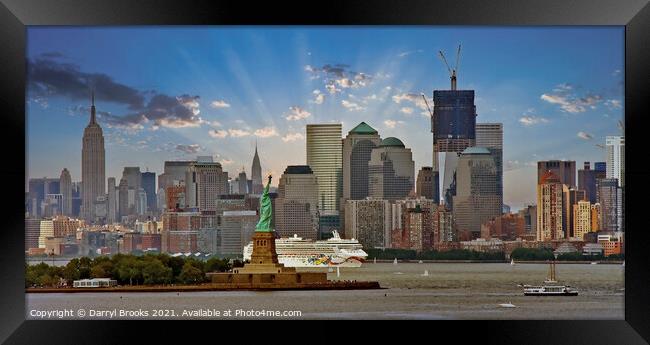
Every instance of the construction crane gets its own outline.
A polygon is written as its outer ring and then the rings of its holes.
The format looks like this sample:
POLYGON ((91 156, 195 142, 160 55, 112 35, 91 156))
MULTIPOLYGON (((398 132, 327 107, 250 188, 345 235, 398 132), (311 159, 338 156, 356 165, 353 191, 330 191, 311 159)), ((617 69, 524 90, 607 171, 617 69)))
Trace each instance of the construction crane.
POLYGON ((457 73, 459 62, 461 47, 460 43, 457 52, 455 68, 451 69, 447 61, 443 52, 439 50, 439 54, 441 58, 448 70, 450 75, 451 83, 451 90, 456 90, 457 88, 457 73))
POLYGON ((421 95, 427 108, 429 113, 431 117, 433 117, 433 113, 429 105, 425 95, 424 93, 421 93, 421 95))

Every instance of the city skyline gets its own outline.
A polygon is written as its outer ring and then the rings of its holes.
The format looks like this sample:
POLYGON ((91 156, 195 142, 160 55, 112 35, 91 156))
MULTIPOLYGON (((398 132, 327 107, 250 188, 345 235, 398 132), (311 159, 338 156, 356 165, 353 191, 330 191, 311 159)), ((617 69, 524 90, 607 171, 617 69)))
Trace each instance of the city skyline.
POLYGON ((96 93, 97 116, 106 138, 106 177, 120 178, 123 167, 134 166, 161 174, 164 160, 193 159, 200 155, 213 155, 233 179, 244 165, 249 173, 257 140, 263 173, 273 172, 275 185, 286 166, 306 164, 305 124, 334 122, 343 124, 343 136, 362 121, 377 129, 381 138, 396 137, 413 150, 416 171, 431 164, 431 137, 428 114, 420 93, 430 99, 433 89, 449 89, 448 72, 436 55, 439 48, 451 56, 459 42, 463 45, 457 88, 476 90, 477 123, 498 122, 504 123, 504 202, 516 209, 536 201, 536 161, 566 158, 581 166, 583 161, 605 161, 605 136, 621 134, 617 125, 622 118, 623 30, 619 28, 367 28, 71 28, 28 28, 29 85, 27 98, 29 178, 57 176, 67 167, 73 181, 81 181, 81 135, 89 120, 91 87, 96 93), (381 44, 370 38, 381 33, 381 44), (333 41, 340 47, 331 50, 333 41))

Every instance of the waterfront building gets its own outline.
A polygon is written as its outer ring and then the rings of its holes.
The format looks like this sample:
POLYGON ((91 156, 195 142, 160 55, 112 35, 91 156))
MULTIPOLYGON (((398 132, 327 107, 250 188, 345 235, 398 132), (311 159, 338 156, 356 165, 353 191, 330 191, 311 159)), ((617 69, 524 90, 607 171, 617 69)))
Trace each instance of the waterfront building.
POLYGON ((196 208, 176 211, 168 211, 162 214, 162 219, 163 225, 161 235, 161 251, 165 253, 179 253, 196 252, 198 247, 197 242, 198 233, 201 228, 201 214, 196 208))
POLYGON ((591 216, 592 210, 591 203, 587 200, 580 200, 575 204, 573 206, 573 234, 572 238, 580 240, 584 240, 584 236, 591 231, 591 216))
POLYGON ((387 200, 382 200, 369 198, 362 200, 347 200, 345 206, 345 238, 356 238, 362 245, 365 249, 374 248, 381 248, 390 247, 391 213, 391 203, 387 200))
POLYGON ((618 187, 624 187, 625 183, 624 175, 625 169, 625 141, 624 136, 607 136, 606 139, 606 178, 611 179, 618 179, 618 187))
POLYGON ((563 185, 560 181, 560 178, 553 172, 549 170, 542 177, 537 187, 537 241, 547 241, 560 239, 564 239, 564 232, 562 227, 563 223, 562 214, 563 216, 563 207, 562 203, 563 197, 563 185))
POLYGON ((81 169, 83 186, 82 191, 82 218, 93 223, 96 219, 94 206, 98 197, 105 197, 106 191, 105 185, 106 181, 105 170, 105 153, 103 132, 96 120, 96 110, 94 102, 94 91, 92 96, 90 120, 84 131, 82 142, 82 165, 81 169))
POLYGON ((56 237, 75 236, 77 231, 84 225, 83 221, 76 219, 71 218, 64 216, 60 216, 52 219, 52 236, 56 237))
POLYGON ((139 251, 141 252, 150 251, 161 251, 161 234, 146 233, 130 232, 123 235, 123 252, 127 254, 139 251))
POLYGON ((590 227, 592 232, 595 232, 600 231, 601 210, 601 206, 600 203, 596 203, 591 205, 591 222, 590 227))
POLYGON ((598 235, 597 242, 603 246, 604 254, 605 257, 612 255, 619 255, 623 253, 623 243, 621 239, 611 235, 603 234, 605 235, 598 235))
POLYGON ((490 252, 495 253, 504 251, 504 242, 497 238, 486 239, 482 238, 478 238, 470 241, 460 241, 460 248, 477 252, 490 252))
POLYGON ((455 225, 454 226, 453 212, 447 208, 445 204, 440 204, 435 208, 433 216, 433 243, 434 249, 438 250, 447 243, 453 243, 458 241, 458 237, 455 225))
POLYGON ((439 202, 438 181, 438 172, 433 171, 432 167, 422 167, 418 173, 416 183, 416 195, 422 197, 433 200, 437 203, 439 202))
POLYGON ((146 194, 146 207, 147 211, 151 213, 155 212, 157 208, 156 187, 156 174, 152 172, 141 172, 141 186, 144 190, 146 194))
MULTIPOLYGON (((476 139, 476 146, 487 148, 493 156, 497 171, 497 190, 499 197, 499 205, 503 205, 503 123, 476 123, 475 135, 476 139)), ((510 213, 510 210, 502 212, 505 213, 510 213)))
POLYGON ((340 200, 342 196, 343 183, 342 168, 342 123, 332 123, 328 124, 306 124, 306 162, 313 172, 318 182, 318 209, 323 212, 334 213, 340 210, 340 200))
POLYGON ((67 168, 64 168, 61 173, 60 178, 60 194, 62 195, 61 214, 67 216, 71 216, 72 212, 72 182, 70 174, 67 168))
POLYGON ((421 197, 419 198, 408 198, 395 201, 392 205, 391 239, 389 247, 393 248, 410 249, 418 251, 427 250, 433 248, 433 215, 436 206, 432 200, 421 197))
POLYGON ((537 235, 537 205, 528 205, 518 212, 520 216, 522 216, 524 220, 524 237, 529 237, 534 240, 537 235))
POLYGON ((576 161, 569 161, 552 160, 548 161, 537 161, 537 168, 538 184, 540 184, 543 178, 546 174, 549 171, 553 172, 558 178, 561 184, 564 184, 574 188, 576 187, 576 161))
POLYGON ((614 232, 622 231, 623 218, 622 215, 622 191, 616 178, 608 178, 604 179, 599 179, 597 185, 597 198, 600 205, 600 230, 614 232))
POLYGON ((502 209, 500 192, 498 188, 498 171, 491 152, 485 148, 479 147, 468 147, 462 153, 458 161, 456 176, 456 192, 453 201, 452 209, 457 230, 469 232, 474 239, 480 237, 481 225, 488 220, 501 215, 502 209))
POLYGON ((371 151, 371 158, 368 164, 368 196, 378 199, 394 200, 408 196, 410 192, 414 190, 414 174, 415 164, 412 158, 412 153, 410 148, 406 148, 402 141, 392 136, 381 141, 380 145, 371 151))
POLYGON ((259 155, 258 156, 257 143, 255 147, 255 152, 253 160, 251 169, 252 185, 252 194, 258 195, 263 193, 263 189, 261 167, 259 155))
POLYGON ((342 161, 343 175, 343 198, 346 200, 362 200, 369 196, 368 191, 368 182, 369 178, 368 171, 368 164, 371 158, 372 149, 379 146, 381 139, 376 130, 364 122, 361 123, 348 132, 348 134, 343 141, 342 161))
POLYGON ((315 240, 318 239, 319 212, 318 207, 318 180, 309 166, 303 165, 293 165, 286 168, 279 181, 278 190, 278 196, 275 202, 275 231, 282 237, 289 237, 295 234, 302 238, 315 240))

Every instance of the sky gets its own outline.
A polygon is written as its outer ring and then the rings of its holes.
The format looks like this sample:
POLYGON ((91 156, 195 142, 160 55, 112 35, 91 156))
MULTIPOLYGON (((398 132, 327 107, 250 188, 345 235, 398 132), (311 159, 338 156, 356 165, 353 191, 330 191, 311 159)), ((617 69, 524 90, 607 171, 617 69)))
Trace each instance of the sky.
POLYGON ((537 160, 574 159, 580 169, 585 161, 605 161, 604 143, 606 135, 622 135, 624 68, 624 27, 380 27, 172 27, 40 27, 27 28, 27 177, 58 177, 64 167, 69 170, 74 182, 81 180, 81 143, 83 131, 89 120, 90 92, 94 89, 99 123, 104 130, 106 153, 106 176, 120 178, 124 166, 140 166, 142 171, 163 172, 164 160, 194 159, 197 155, 212 155, 232 177, 244 168, 249 177, 254 150, 257 143, 263 172, 279 177, 287 165, 306 164, 305 124, 342 122, 344 135, 362 120, 377 130, 382 138, 395 136, 412 150, 416 168, 431 165, 432 138, 429 114, 420 94, 426 94, 431 106, 432 90, 450 88, 449 73, 437 52, 442 49, 453 68, 459 43, 458 89, 475 89, 478 122, 502 122, 504 127, 504 203, 516 209, 535 202, 537 160))

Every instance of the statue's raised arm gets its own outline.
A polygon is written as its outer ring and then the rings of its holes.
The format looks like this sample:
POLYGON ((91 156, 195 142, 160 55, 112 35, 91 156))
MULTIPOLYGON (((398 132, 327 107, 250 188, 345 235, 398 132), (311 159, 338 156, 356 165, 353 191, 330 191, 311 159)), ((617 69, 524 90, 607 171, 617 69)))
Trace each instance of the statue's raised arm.
POLYGON ((269 194, 269 190, 272 178, 269 174, 267 184, 263 191, 260 202, 260 218, 256 226, 256 232, 272 232, 273 230, 271 227, 272 212, 272 208, 271 201, 269 194))

